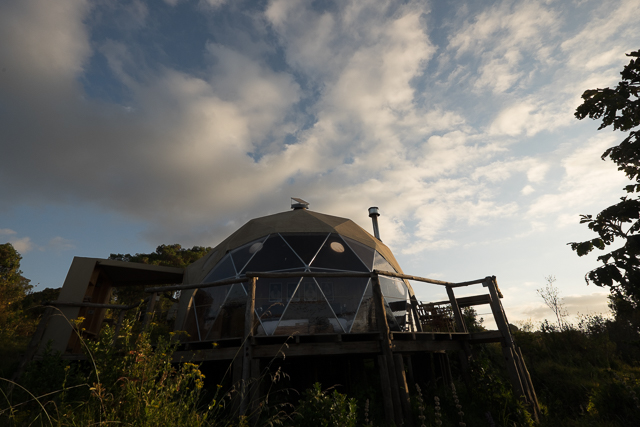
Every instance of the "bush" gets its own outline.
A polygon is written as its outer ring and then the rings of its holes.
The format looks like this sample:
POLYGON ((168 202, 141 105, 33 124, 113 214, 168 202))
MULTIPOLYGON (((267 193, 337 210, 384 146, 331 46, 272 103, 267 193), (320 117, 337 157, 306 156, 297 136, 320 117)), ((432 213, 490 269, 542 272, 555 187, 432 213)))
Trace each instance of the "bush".
POLYGON ((329 394, 329 390, 322 391, 320 383, 315 383, 313 386, 305 391, 301 400, 296 408, 292 418, 296 421, 292 426, 297 426, 303 424, 307 427, 355 427, 357 419, 357 407, 355 399, 348 399, 346 395, 339 393, 335 390, 329 394))

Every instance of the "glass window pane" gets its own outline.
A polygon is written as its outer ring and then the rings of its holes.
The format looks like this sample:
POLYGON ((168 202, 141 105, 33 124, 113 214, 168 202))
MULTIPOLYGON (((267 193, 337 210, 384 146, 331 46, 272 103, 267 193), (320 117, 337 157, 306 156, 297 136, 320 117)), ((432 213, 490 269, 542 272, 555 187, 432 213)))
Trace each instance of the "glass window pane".
POLYGON ((348 332, 351 328, 365 291, 369 278, 334 278, 328 279, 318 278, 317 281, 325 297, 339 321, 343 329, 348 332))
POLYGON ((233 261, 237 271, 242 271, 245 266, 250 259, 263 248, 263 242, 266 240, 267 236, 258 239, 240 247, 232 251, 231 254, 233 258, 233 261))
MULTIPOLYGON (((362 301, 350 332, 353 333, 359 333, 377 331, 376 314, 377 316, 373 297, 372 286, 370 282, 365 291, 362 301)), ((386 299, 384 299, 385 313, 390 331, 400 331, 401 329, 392 309, 386 299)))
POLYGON ((391 301, 401 300, 406 301, 408 294, 408 290, 405 284, 401 279, 382 276, 379 276, 380 285, 384 297, 391 301))
POLYGON ((242 272, 259 272, 283 270, 288 269, 304 267, 304 265, 283 239, 278 235, 272 235, 265 241, 263 246, 248 263, 242 272))
POLYGON ((382 271, 396 272, 396 270, 376 251, 375 250, 374 261, 374 269, 382 271))
POLYGON ((370 280, 363 295, 362 300, 358 309, 356 317, 355 317, 351 328, 349 332, 352 333, 358 333, 373 332, 377 330, 375 314, 375 307, 373 299, 372 285, 371 285, 370 280))
POLYGON ((216 319, 232 285, 225 285, 222 286, 199 289, 194 298, 194 303, 196 306, 199 319, 199 326, 202 339, 205 339, 216 319))
POLYGON ((360 260, 338 234, 331 234, 316 257, 310 265, 317 268, 326 268, 350 271, 369 271, 365 265, 360 260))
POLYGON ((207 333, 205 340, 215 340, 223 338, 244 337, 244 323, 246 311, 246 302, 247 294, 241 284, 233 284, 215 320, 207 333))
POLYGON ((298 298, 294 293, 300 278, 281 279, 261 278, 256 282, 256 291, 255 310, 263 328, 267 335, 271 335, 274 331, 277 325, 290 297, 298 298), (280 301, 272 301, 275 297, 271 291, 279 287, 281 293, 281 297, 280 301), (287 293, 285 298, 285 287, 287 293))
POLYGON ((301 259, 308 265, 316 254, 326 239, 329 234, 324 233, 320 234, 283 234, 282 236, 301 259))
POLYGON ((204 283, 208 283, 228 278, 235 277, 236 273, 229 253, 222 259, 218 263, 204 279, 204 283))
POLYGON ((374 254, 375 250, 352 239, 343 236, 343 238, 369 270, 373 270, 373 264, 374 254))
POLYGON ((343 329, 328 303, 324 298, 317 283, 311 278, 304 278, 298 288, 294 297, 298 297, 296 301, 291 301, 281 319, 273 335, 315 334, 324 333, 342 333, 343 329))

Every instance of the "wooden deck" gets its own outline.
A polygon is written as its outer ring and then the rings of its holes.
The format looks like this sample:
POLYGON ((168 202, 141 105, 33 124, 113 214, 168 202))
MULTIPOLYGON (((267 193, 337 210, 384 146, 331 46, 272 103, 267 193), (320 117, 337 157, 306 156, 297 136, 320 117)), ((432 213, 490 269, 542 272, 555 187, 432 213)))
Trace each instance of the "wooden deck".
MULTIPOLYGON (((345 334, 323 334, 284 336, 251 336, 251 343, 253 350, 253 358, 266 359, 323 355, 369 354, 373 356, 382 354, 380 343, 383 339, 381 332, 345 334)), ((487 331, 478 333, 444 332, 390 332, 391 344, 393 353, 408 354, 457 350, 464 350, 463 346, 465 342, 472 344, 495 342, 501 342, 503 337, 500 331, 487 331)), ((214 341, 186 343, 174 353, 174 361, 204 362, 209 361, 231 361, 242 354, 242 338, 232 338, 214 341)))

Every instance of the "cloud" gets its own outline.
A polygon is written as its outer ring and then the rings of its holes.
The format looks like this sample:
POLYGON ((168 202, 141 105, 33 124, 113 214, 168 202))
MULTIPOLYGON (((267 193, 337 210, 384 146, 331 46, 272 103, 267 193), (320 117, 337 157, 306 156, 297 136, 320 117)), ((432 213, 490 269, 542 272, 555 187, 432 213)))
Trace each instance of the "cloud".
POLYGON ((489 90, 496 93, 501 93, 510 89, 529 73, 520 65, 530 54, 539 62, 547 62, 547 53, 543 46, 558 31, 559 21, 557 12, 540 2, 512 2, 504 1, 489 7, 465 23, 450 39, 448 48, 459 58, 465 55, 475 56, 479 59, 478 75, 472 86, 477 90, 489 90))
MULTIPOLYGON (((276 0, 242 9, 212 1, 206 9, 184 2, 181 11, 207 21, 187 53, 173 51, 157 8, 146 8, 142 2, 129 2, 126 7, 98 6, 78 0, 26 2, 10 0, 0 4, 0 36, 11 43, 0 44, 3 71, 0 81, 0 118, 6 155, 0 159, 0 180, 11 184, 0 187, 0 198, 13 206, 82 203, 149 223, 145 236, 152 241, 174 241, 213 244, 250 218, 285 209, 290 194, 310 199, 312 208, 367 221, 366 206, 379 205, 385 214, 381 221, 384 241, 408 253, 453 247, 469 227, 481 227, 528 212, 529 220, 540 221, 540 216, 579 208, 594 182, 593 201, 607 190, 602 177, 582 176, 600 170, 587 161, 593 150, 567 158, 561 165, 542 150, 530 153, 525 147, 540 133, 550 134, 573 124, 572 112, 584 82, 596 82, 614 58, 606 55, 607 43, 594 50, 592 71, 577 73, 580 64, 563 60, 572 49, 572 36, 583 31, 561 29, 562 6, 540 2, 502 2, 483 7, 472 15, 463 7, 446 27, 447 37, 437 38, 431 8, 423 3, 377 0, 330 3, 276 0), (87 81, 119 89, 121 96, 104 100, 87 90, 87 81), (547 189, 558 183, 552 172, 559 166, 567 174, 559 188, 547 189), (534 201, 531 206, 516 198, 524 194, 534 201), (234 29, 227 35, 215 31, 226 25, 234 29)), ((627 18, 614 28, 628 33, 632 22, 627 18)), ((59 240, 58 246, 66 249, 71 242, 59 240)))
POLYGON ((536 190, 530 185, 526 185, 521 191, 522 194, 524 195, 528 195, 534 192, 536 190))
MULTIPOLYGON (((610 310, 608 307, 608 293, 598 292, 592 294, 582 295, 570 295, 562 298, 563 306, 572 321, 580 314, 607 314, 610 310)), ((541 321, 547 318, 551 323, 555 323, 555 315, 551 309, 543 304, 528 304, 518 307, 513 307, 513 311, 518 311, 523 314, 525 318, 530 318, 535 321, 541 321)))
POLYGON ((20 238, 16 237, 18 232, 10 229, 0 229, 0 239, 3 236, 7 236, 8 243, 11 243, 15 250, 20 253, 24 254, 34 249, 35 245, 31 241, 31 237, 24 237, 20 238))
POLYGON ((59 253, 63 251, 67 251, 75 248, 76 247, 75 243, 71 240, 69 240, 59 236, 56 236, 49 241, 48 245, 48 249, 52 250, 59 253))
POLYGON ((565 172, 557 191, 542 194, 530 205, 527 213, 528 217, 539 217, 545 215, 570 212, 576 218, 581 208, 592 205, 607 199, 614 201, 616 197, 611 195, 619 194, 626 180, 625 176, 619 172, 614 164, 600 159, 601 154, 609 147, 617 143, 616 136, 611 134, 600 134, 588 140, 586 144, 577 147, 562 158, 560 163, 565 172))

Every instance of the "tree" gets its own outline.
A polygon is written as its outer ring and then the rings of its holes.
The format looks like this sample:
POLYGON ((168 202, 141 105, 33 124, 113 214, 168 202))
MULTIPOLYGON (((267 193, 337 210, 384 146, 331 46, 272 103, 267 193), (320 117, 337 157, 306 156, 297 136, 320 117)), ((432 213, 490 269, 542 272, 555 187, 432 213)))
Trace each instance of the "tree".
POLYGON ((614 297, 627 301, 637 308, 640 303, 640 122, 640 50, 626 55, 633 58, 621 73, 622 79, 615 88, 593 89, 585 91, 582 96, 584 102, 576 109, 575 116, 581 120, 587 117, 596 120, 602 120, 598 130, 611 126, 616 130, 629 133, 619 145, 607 149, 602 155, 602 160, 610 158, 633 183, 623 188, 627 193, 619 202, 606 208, 594 217, 590 215, 581 215, 580 223, 584 223, 592 230, 597 233, 598 237, 582 242, 570 242, 571 247, 579 256, 583 256, 596 249, 608 252, 598 257, 602 265, 588 272, 585 277, 586 282, 609 287, 614 297), (609 250, 613 242, 624 243, 619 249, 609 250))
POLYGON ((22 308, 22 301, 32 288, 29 280, 22 276, 20 265, 21 256, 10 243, 0 244, 0 338, 11 339, 16 336, 22 336, 29 333, 32 325, 25 321, 22 308))
POLYGON ((212 249, 209 247, 194 246, 192 249, 184 248, 179 244, 174 244, 170 245, 161 245, 157 247, 155 252, 144 254, 138 253, 134 255, 126 254, 110 254, 109 259, 116 260, 134 262, 154 265, 176 267, 184 268, 199 259, 212 249))
MULTIPOLYGON (((190 248, 182 248, 181 244, 164 245, 164 244, 157 247, 155 251, 151 253, 122 254, 110 254, 109 259, 130 262, 134 262, 146 264, 173 267, 184 268, 196 261, 209 252, 212 248, 208 247, 196 246, 190 248)), ((124 304, 134 304, 145 298, 149 294, 145 294, 143 286, 133 286, 124 288, 118 288, 116 297, 119 303, 124 304)), ((165 295, 171 299, 170 293, 165 295)))
POLYGON ((554 284, 557 278, 551 275, 545 278, 547 284, 544 288, 536 289, 537 293, 542 297, 546 305, 553 311, 556 316, 559 330, 564 330, 569 326, 566 320, 568 314, 565 308, 563 299, 560 295, 559 290, 554 284))

